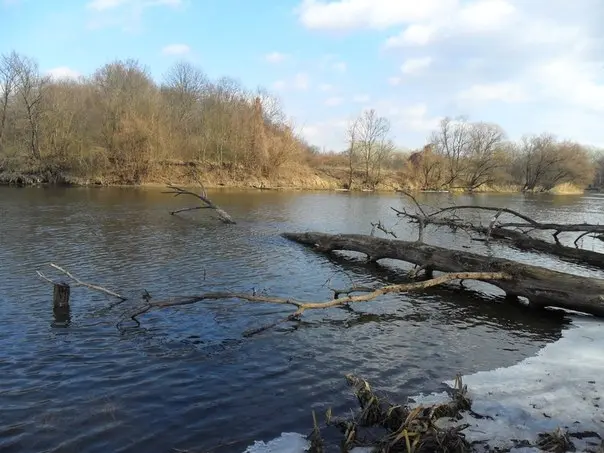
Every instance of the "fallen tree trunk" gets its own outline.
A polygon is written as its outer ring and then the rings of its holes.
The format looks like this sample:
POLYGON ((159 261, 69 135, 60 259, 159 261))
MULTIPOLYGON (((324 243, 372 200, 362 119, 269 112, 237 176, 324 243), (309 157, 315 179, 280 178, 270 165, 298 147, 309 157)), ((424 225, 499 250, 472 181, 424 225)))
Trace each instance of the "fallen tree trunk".
POLYGON ((368 255, 370 262, 385 258, 396 259, 422 266, 429 270, 448 272, 501 272, 512 277, 508 280, 487 280, 487 282, 502 289, 510 297, 526 297, 532 307, 555 307, 582 312, 604 318, 604 280, 579 276, 499 258, 488 257, 473 253, 448 249, 423 243, 381 238, 356 234, 342 234, 336 235, 314 232, 306 233, 283 233, 282 236, 298 243, 312 246, 319 252, 346 251, 360 252, 368 255))

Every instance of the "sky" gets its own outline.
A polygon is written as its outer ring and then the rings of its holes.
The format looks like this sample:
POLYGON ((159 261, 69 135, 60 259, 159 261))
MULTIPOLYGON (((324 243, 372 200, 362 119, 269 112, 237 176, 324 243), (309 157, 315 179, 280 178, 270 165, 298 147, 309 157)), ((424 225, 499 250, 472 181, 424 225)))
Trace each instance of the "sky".
POLYGON ((296 131, 321 149, 341 151, 346 146, 346 126, 368 108, 389 119, 393 141, 402 148, 422 147, 442 117, 465 116, 468 120, 498 123, 514 141, 525 134, 554 133, 557 137, 601 147, 604 143, 604 0, 131 0, 0 0, 0 54, 14 50, 37 60, 42 71, 59 78, 91 74, 102 65, 118 59, 134 58, 147 67, 158 83, 173 63, 186 59, 214 78, 229 76, 251 90, 261 85, 278 96, 296 131))

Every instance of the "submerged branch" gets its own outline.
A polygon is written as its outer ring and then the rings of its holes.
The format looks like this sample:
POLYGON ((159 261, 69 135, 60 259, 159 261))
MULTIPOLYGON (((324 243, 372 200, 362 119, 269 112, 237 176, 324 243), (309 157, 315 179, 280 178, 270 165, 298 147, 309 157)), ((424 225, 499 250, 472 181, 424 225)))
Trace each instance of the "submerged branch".
POLYGON ((202 193, 198 194, 192 191, 181 188, 172 184, 168 184, 166 188, 170 189, 161 193, 174 194, 174 196, 189 195, 197 198, 204 203, 204 206, 185 208, 170 212, 173 215, 182 212, 199 209, 207 208, 215 210, 219 218, 223 223, 230 224, 235 224, 235 222, 228 213, 215 204, 208 198, 205 190, 202 185, 202 193))
POLYGON ((420 290, 439 285, 455 280, 483 280, 487 281, 508 279, 512 277, 504 272, 460 272, 445 274, 425 281, 390 285, 375 289, 356 287, 349 290, 340 290, 336 294, 359 292, 366 292, 366 294, 336 298, 326 301, 313 302, 294 299, 233 292, 209 292, 204 294, 188 296, 179 296, 157 301, 149 301, 134 312, 127 316, 139 325, 137 317, 152 310, 172 307, 189 305, 208 300, 220 300, 237 299, 252 303, 262 303, 293 306, 297 309, 285 318, 281 320, 254 330, 251 334, 258 333, 285 322, 298 320, 306 310, 324 309, 346 305, 352 303, 368 302, 386 294, 396 293, 420 290))

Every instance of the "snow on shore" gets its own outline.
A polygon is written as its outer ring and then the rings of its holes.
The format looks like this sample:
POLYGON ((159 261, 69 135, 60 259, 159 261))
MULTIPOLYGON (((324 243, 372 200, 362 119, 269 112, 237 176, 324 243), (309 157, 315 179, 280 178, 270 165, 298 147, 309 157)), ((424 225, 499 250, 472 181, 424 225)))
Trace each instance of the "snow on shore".
MULTIPOLYGON (((511 367, 480 372, 463 377, 473 403, 472 411, 484 417, 479 419, 467 413, 459 423, 467 423, 471 426, 464 431, 469 442, 483 442, 492 448, 512 448, 514 440, 536 442, 539 433, 551 432, 560 427, 571 433, 593 433, 581 439, 570 437, 578 451, 596 451, 601 441, 592 434, 604 435, 604 322, 588 318, 583 319, 577 318, 569 329, 565 330, 561 339, 543 348, 536 356, 528 358, 511 367)), ((309 444, 304 436, 296 433, 285 433, 268 443, 258 442, 248 448, 244 453, 303 453, 309 444)), ((446 394, 411 397, 415 404, 431 404, 448 398, 446 394)), ((540 451, 523 448, 514 451, 540 451)), ((452 381, 446 383, 452 386, 452 381)))

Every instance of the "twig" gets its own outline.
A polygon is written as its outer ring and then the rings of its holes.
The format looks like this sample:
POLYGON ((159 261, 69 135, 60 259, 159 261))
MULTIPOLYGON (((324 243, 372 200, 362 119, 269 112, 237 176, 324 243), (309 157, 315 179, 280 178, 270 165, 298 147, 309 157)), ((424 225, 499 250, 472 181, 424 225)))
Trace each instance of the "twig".
POLYGON ((392 231, 387 229, 381 222, 381 221, 376 222, 378 223, 371 222, 372 230, 370 235, 373 236, 375 229, 377 229, 383 232, 387 235, 391 235, 392 237, 397 238, 397 235, 392 231))
MULTIPOLYGON (((71 273, 63 268, 53 263, 49 263, 50 266, 56 269, 64 274, 72 280, 73 280, 72 286, 83 286, 96 291, 102 292, 113 297, 120 299, 123 301, 127 300, 127 298, 115 292, 103 287, 102 286, 85 282, 76 277, 71 273)), ((50 279, 43 274, 39 271, 37 271, 38 276, 43 279, 49 282, 54 284, 55 282, 50 279)))
POLYGON ((174 215, 178 213, 190 211, 194 210, 205 209, 212 209, 208 206, 195 206, 197 207, 192 207, 184 208, 173 211, 170 212, 171 215, 174 215))
POLYGON ((495 215, 492 219, 489 225, 488 230, 486 236, 486 243, 488 243, 490 239, 492 231, 492 230, 497 221, 497 220, 502 213, 503 213, 503 210, 500 209, 495 215))
POLYGON ((334 293, 334 299, 338 299, 340 295, 345 294, 345 295, 349 295, 355 292, 371 292, 375 290, 375 288, 368 287, 364 286, 353 286, 353 287, 341 289, 331 289, 334 293))

